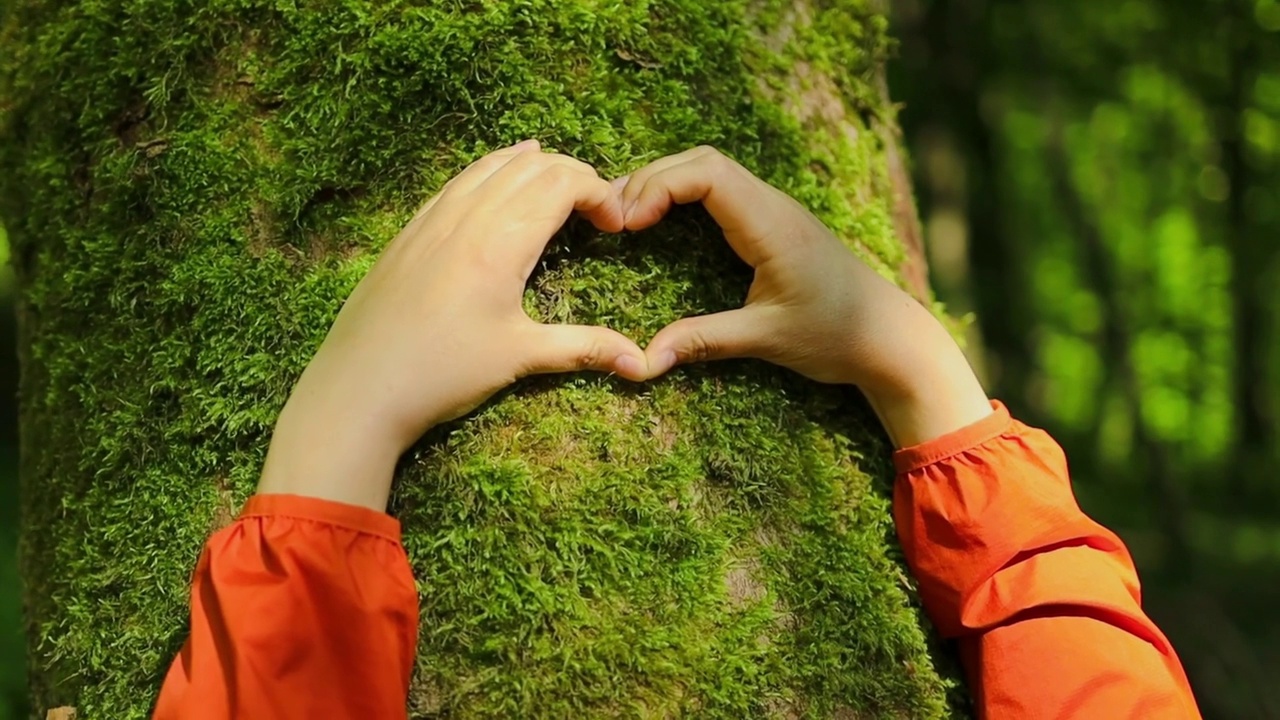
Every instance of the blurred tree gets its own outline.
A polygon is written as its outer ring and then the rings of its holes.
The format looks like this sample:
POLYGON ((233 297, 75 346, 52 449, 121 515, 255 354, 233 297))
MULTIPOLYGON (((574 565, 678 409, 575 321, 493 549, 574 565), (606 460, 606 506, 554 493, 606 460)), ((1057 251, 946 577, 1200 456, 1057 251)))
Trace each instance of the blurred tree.
MULTIPOLYGON (((38 709, 70 703, 90 717, 143 718, 185 630, 186 586, 199 547, 252 490, 274 416, 345 295, 424 195, 482 152, 529 136, 618 174, 665 153, 713 142, 798 198, 888 276, 923 277, 893 226, 914 221, 904 175, 893 175, 895 120, 880 87, 886 23, 861 0, 559 3, 550 1, 293 4, 285 2, 22 1, 0 33, 6 46, 0 90, 0 194, 13 235, 21 294, 24 554, 32 691, 38 709)), ((865 407, 851 398, 752 362, 684 369, 643 389, 589 376, 531 380, 461 423, 431 435, 403 464, 394 504, 423 594, 423 634, 412 700, 414 717, 613 716, 633 711, 713 717, 952 716, 954 677, 934 652, 893 549, 887 447, 865 407)), ((622 242, 574 228, 555 240, 528 294, 528 310, 541 320, 606 323, 641 339, 677 316, 739 305, 750 278, 701 211, 690 207, 655 232, 622 242)))

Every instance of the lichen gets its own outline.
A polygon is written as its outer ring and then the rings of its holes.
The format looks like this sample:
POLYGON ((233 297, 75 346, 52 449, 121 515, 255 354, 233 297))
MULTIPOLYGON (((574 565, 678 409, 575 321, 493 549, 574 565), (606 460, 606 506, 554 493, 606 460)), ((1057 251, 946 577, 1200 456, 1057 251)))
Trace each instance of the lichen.
MULTIPOLYGON (((250 0, 15 0, 0 23, 0 194, 21 290, 23 553, 34 707, 76 706, 85 718, 143 718, 186 631, 186 586, 201 543, 253 489, 275 416, 346 295, 411 211, 463 165, 490 150, 531 136, 617 176, 662 155, 704 143, 718 146, 813 210, 854 249, 891 277, 903 258, 893 232, 881 140, 868 123, 893 117, 871 81, 887 48, 884 23, 865 0, 815 0, 801 17, 782 0, 487 1, 299 3, 250 0), (843 98, 839 120, 797 112, 816 83, 843 98)), ((422 634, 411 704, 413 717, 945 717, 960 712, 947 660, 934 650, 894 545, 889 508, 889 447, 854 391, 815 384, 759 363, 743 361, 682 369, 643 387, 589 374, 528 379, 462 421, 433 431, 402 462, 393 502, 422 593, 422 634)), ((652 232, 604 238, 575 222, 554 239, 528 290, 525 307, 538 319, 606 324, 643 341, 672 319, 740 304, 750 277, 699 208, 682 208, 652 232)))

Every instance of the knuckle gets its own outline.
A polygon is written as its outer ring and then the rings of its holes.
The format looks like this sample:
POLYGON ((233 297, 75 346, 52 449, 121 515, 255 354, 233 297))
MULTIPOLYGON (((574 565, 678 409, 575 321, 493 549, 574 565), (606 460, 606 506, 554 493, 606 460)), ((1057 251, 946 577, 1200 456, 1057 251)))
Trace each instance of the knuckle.
POLYGON ((710 338, 702 330, 693 329, 688 336, 688 343, 685 348, 682 359, 686 362, 699 363, 711 359, 714 353, 714 347, 710 338))
POLYGON ((727 175, 735 171, 737 167, 737 163, 726 155, 719 151, 713 149, 711 153, 707 154, 703 159, 711 173, 716 176, 722 176, 727 175))
POLYGON ((545 173, 547 181, 559 184, 568 183, 577 173, 569 166, 562 163, 555 163, 546 168, 545 173))
POLYGON ((514 158, 510 160, 510 164, 517 167, 536 167, 546 163, 548 154, 541 152, 526 151, 519 154, 514 158))
POLYGON ((731 165, 733 162, 731 158, 718 148, 710 145, 704 145, 699 147, 700 155, 700 159, 709 164, 717 167, 731 165))
POLYGON ((565 155, 557 156, 557 165, 561 166, 572 172, 579 174, 586 174, 598 177, 598 171, 591 165, 576 158, 565 155))
POLYGON ((491 155, 487 155, 476 160, 466 167, 463 172, 477 173, 481 173, 490 168, 494 167, 501 159, 491 155))
POLYGON ((603 359, 604 351, 599 342, 592 342, 580 349, 577 359, 577 366, 586 369, 600 366, 603 359))

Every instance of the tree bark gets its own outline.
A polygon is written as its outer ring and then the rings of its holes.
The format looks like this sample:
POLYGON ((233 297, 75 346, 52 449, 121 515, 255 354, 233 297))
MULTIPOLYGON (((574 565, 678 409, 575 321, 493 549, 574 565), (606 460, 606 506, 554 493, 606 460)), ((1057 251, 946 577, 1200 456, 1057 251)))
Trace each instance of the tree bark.
MULTIPOLYGON (((863 258, 901 281, 908 255, 893 230, 910 212, 885 154, 897 124, 877 82, 885 55, 884 21, 861 0, 715 2, 439 2, 321 4, 161 0, 79 3, 27 0, 14 4, 0 33, 6 48, 0 80, 0 196, 15 245, 20 288, 22 547, 33 706, 78 708, 80 717, 144 718, 185 631, 186 586, 201 543, 251 494, 276 413, 349 290, 425 196, 480 153, 532 136, 617 176, 653 158, 698 144, 715 144, 810 207, 863 258)), ((932 641, 895 548, 889 510, 890 448, 856 393, 818 385, 757 362, 685 368, 642 388, 591 374, 527 380, 465 419, 429 434, 402 462, 392 505, 422 591, 421 641, 411 700, 411 717, 946 717, 958 712, 956 675, 932 641)), ((690 207, 638 237, 602 237, 573 222, 552 243, 526 294, 528 312, 542 321, 604 323, 643 341, 671 319, 739 305, 750 279, 703 211, 690 207)), ((917 294, 924 268, 911 266, 917 294)))

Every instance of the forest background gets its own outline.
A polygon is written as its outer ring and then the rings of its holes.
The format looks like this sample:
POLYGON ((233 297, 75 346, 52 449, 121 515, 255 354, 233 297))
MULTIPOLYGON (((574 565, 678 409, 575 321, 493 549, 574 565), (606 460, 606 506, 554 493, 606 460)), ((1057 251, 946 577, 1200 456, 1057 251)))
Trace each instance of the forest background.
MULTIPOLYGON (((893 21, 898 44, 890 79, 912 165, 934 287, 953 315, 968 316, 967 351, 993 396, 1004 400, 1017 416, 1050 430, 1066 447, 1081 505, 1126 540, 1141 570, 1145 607, 1172 639, 1187 668, 1206 718, 1280 718, 1280 647, 1280 405, 1280 3, 1275 0, 1075 0, 894 0, 893 21)), ((0 227, 0 720, 27 718, 17 556, 16 364, 12 274, 4 232, 0 227)))

